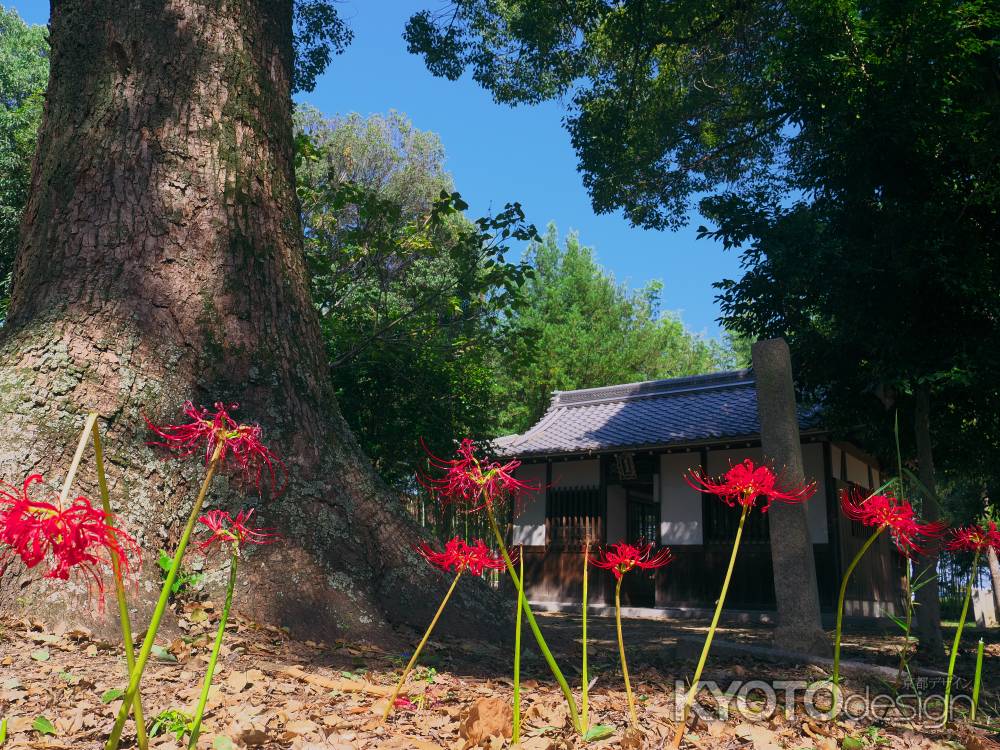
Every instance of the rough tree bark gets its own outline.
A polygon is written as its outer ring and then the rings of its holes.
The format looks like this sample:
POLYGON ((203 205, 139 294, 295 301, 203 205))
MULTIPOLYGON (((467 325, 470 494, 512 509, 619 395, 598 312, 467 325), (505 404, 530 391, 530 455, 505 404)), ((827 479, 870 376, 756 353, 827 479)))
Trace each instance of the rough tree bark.
MULTIPOLYGON (((171 422, 187 398, 199 403, 238 402, 237 419, 262 423, 267 441, 287 462, 291 483, 284 496, 259 500, 261 516, 279 527, 285 539, 252 555, 236 601, 249 614, 329 637, 390 635, 390 624, 426 624, 444 588, 411 549, 421 532, 399 511, 400 503, 375 475, 340 415, 330 383, 318 321, 308 295, 294 182, 290 88, 292 1, 288 0, 53 0, 51 20, 51 76, 16 266, 10 317, 0 337, 0 477, 12 483, 38 470, 54 485, 65 470, 87 408, 102 413, 114 501, 149 557, 177 537, 203 470, 197 459, 166 462, 149 446, 142 415, 171 422)), ((0 609, 66 609, 65 588, 13 570, 0 581, 0 609)), ((491 599, 484 586, 462 585, 447 626, 481 628, 492 619, 480 603, 491 599)), ((209 502, 238 508, 246 497, 221 479, 209 502)), ((85 466, 81 489, 94 488, 85 466)), ((147 580, 142 596, 152 599, 154 586, 147 580)))
MULTIPOLYGON (((926 554, 916 558, 914 578, 918 580, 931 580, 916 591, 919 648, 922 653, 935 658, 945 654, 940 624, 940 600, 937 573, 940 545, 936 540, 929 540, 926 545, 926 554)), ((930 495, 936 495, 936 486, 930 425, 930 397, 928 385, 920 385, 915 392, 915 410, 914 421, 919 480, 930 495)), ((925 521, 937 520, 940 516, 940 509, 934 498, 925 496, 922 504, 921 515, 925 521)))
MULTIPOLYGON (((813 550, 804 506, 774 503, 768 512, 778 623, 773 640, 789 650, 824 655, 830 652, 830 640, 822 628, 813 550)), ((756 384, 763 453, 783 469, 783 479, 792 484, 802 484, 805 480, 789 348, 783 338, 756 342, 751 349, 756 384)))

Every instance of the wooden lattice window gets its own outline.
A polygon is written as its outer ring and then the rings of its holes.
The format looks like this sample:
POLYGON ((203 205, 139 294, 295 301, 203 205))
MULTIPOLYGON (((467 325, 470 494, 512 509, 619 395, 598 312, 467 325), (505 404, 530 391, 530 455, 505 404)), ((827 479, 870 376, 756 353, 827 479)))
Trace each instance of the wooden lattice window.
MULTIPOLYGON (((742 509, 741 506, 731 507, 714 495, 705 495, 703 500, 704 536, 704 543, 730 543, 734 541, 742 509)), ((749 544, 770 544, 769 536, 768 515, 757 511, 751 511, 745 521, 742 542, 749 544)))
POLYGON ((599 487, 561 487, 548 489, 546 507, 546 538, 551 549, 574 551, 582 550, 588 542, 592 545, 603 543, 604 525, 604 505, 599 487))

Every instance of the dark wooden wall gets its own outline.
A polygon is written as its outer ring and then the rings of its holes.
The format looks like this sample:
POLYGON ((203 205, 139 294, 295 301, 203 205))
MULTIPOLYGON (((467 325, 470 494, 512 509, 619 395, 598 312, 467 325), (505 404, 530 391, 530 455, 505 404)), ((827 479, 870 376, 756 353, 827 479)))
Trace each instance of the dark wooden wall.
MULTIPOLYGON (((550 545, 525 548, 525 571, 529 597, 535 601, 580 602, 582 598, 583 554, 580 543, 587 538, 600 539, 604 533, 603 518, 595 519, 594 514, 606 512, 606 499, 592 497, 594 490, 567 490, 565 500, 580 500, 579 506, 585 510, 577 519, 562 502, 549 510, 547 523, 550 545), (551 533, 555 528, 561 544, 552 545, 551 533), (573 498, 574 492, 584 492, 586 498, 573 498)), ((716 603, 732 548, 724 509, 713 509, 705 518, 706 544, 673 546, 674 562, 655 572, 655 606, 711 608, 716 603), (708 534, 710 515, 715 532, 708 534)), ((829 542, 813 546, 821 608, 827 612, 834 610, 842 571, 871 532, 851 523, 839 510, 839 492, 851 485, 829 476, 827 490, 829 542)), ((762 521, 745 532, 726 603, 732 609, 773 610, 775 606, 772 563, 766 525, 762 521)), ((848 589, 848 599, 901 605, 905 563, 886 534, 868 553, 857 568, 848 589)), ((593 604, 613 604, 614 579, 611 572, 590 568, 589 601, 593 604)), ((649 603, 630 602, 628 585, 623 588, 622 605, 649 603)), ((651 575, 643 571, 632 571, 628 576, 651 575)), ((705 500, 718 504, 714 497, 705 500)))

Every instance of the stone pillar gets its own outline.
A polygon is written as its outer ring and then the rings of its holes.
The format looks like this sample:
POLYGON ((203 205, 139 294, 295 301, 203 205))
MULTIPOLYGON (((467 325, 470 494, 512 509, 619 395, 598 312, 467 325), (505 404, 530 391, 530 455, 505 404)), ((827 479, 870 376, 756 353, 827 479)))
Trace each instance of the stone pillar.
MULTIPOLYGON (((768 511, 778 622, 774 638, 775 644, 783 649, 818 655, 830 653, 830 639, 822 629, 813 551, 804 504, 773 503, 768 511)), ((795 484, 805 481, 789 349, 783 338, 756 342, 752 348, 752 360, 756 383, 763 455, 774 463, 775 469, 786 483, 795 484)), ((809 478, 822 481, 822 477, 809 478)))

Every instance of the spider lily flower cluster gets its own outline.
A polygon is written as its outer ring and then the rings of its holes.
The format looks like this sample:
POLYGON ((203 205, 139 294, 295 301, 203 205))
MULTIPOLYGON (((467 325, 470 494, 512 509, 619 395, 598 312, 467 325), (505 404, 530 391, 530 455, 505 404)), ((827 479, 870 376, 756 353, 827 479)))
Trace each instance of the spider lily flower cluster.
POLYGON ((482 539, 477 539, 470 545, 458 537, 454 537, 446 543, 443 551, 437 552, 426 543, 419 545, 417 550, 428 563, 444 572, 459 572, 467 571, 477 576, 488 570, 503 570, 506 566, 502 557, 493 554, 482 539))
POLYGON ((590 565, 611 571, 619 583, 625 574, 634 569, 651 570, 662 567, 672 561, 672 555, 669 548, 664 547, 653 553, 653 543, 645 542, 634 545, 623 542, 619 542, 590 557, 590 565))
POLYGON ((947 524, 939 521, 922 523, 918 520, 911 504, 907 501, 888 494, 881 494, 866 496, 862 493, 845 491, 841 496, 841 504, 845 516, 864 525, 882 531, 888 531, 894 544, 900 553, 906 557, 924 554, 926 550, 920 546, 921 539, 932 540, 940 537, 947 528, 947 524))
POLYGON ((807 501, 816 491, 815 482, 783 482, 770 467, 764 464, 756 465, 749 458, 732 467, 721 477, 712 479, 701 468, 690 471, 685 479, 691 487, 703 493, 714 495, 731 507, 740 507, 741 513, 726 574, 704 645, 689 689, 683 703, 679 725, 673 739, 673 747, 679 747, 685 731, 688 712, 695 698, 701 677, 721 615, 735 565, 747 516, 757 506, 762 514, 767 512, 773 502, 797 504, 807 501))
POLYGON ((477 576, 488 570, 502 570, 507 566, 503 558, 492 553, 482 539, 476 539, 470 544, 456 536, 447 542, 442 551, 436 551, 426 543, 418 544, 417 551, 430 565, 446 573, 455 573, 455 576, 422 638, 415 649, 383 711, 382 720, 385 721, 394 707, 399 707, 399 694, 446 606, 459 580, 466 571, 477 576))
MULTIPOLYGON (((982 525, 974 525, 953 529, 945 546, 949 551, 973 553, 972 571, 964 594, 963 605, 950 654, 945 693, 943 722, 947 722, 950 708, 950 698, 956 660, 967 615, 973 586, 981 555, 993 551, 1000 554, 1000 534, 994 521, 984 521, 982 525)), ((977 679, 981 668, 982 641, 980 641, 979 662, 977 666, 977 679)))
POLYGON ((936 521, 923 523, 919 521, 910 502, 890 494, 877 494, 865 495, 856 491, 844 491, 841 495, 841 507, 846 517, 875 530, 856 554, 845 571, 838 596, 832 677, 834 699, 832 713, 837 714, 840 677, 839 672, 844 606, 848 584, 852 573, 868 550, 884 532, 888 532, 893 543, 902 556, 908 558, 925 553, 925 544, 940 537, 947 528, 945 523, 936 521))
MULTIPOLYGON (((127 665, 130 671, 134 663, 134 647, 125 589, 125 579, 136 581, 141 561, 140 549, 134 538, 119 527, 111 508, 96 412, 91 412, 87 417, 61 493, 38 497, 44 485, 42 475, 30 474, 18 488, 0 481, 0 576, 16 558, 29 569, 47 563, 46 578, 68 581, 75 573, 84 579, 89 595, 96 595, 98 610, 103 610, 105 588, 104 573, 112 572, 127 665), (92 444, 102 508, 97 509, 87 497, 79 496, 68 502, 73 482, 88 443, 92 444)), ((136 696, 124 705, 126 714, 134 711, 137 727, 137 744, 140 750, 146 750, 148 743, 140 700, 136 696)))
POLYGON ((431 468, 442 473, 439 477, 419 472, 417 477, 421 484, 446 503, 451 503, 470 513, 486 509, 490 511, 496 502, 518 496, 522 493, 536 491, 540 487, 517 479, 514 474, 522 462, 515 460, 504 463, 489 461, 478 456, 475 443, 467 438, 462 440, 454 459, 448 460, 437 457, 425 448, 431 468))
POLYGON ((254 513, 253 509, 240 511, 234 518, 228 512, 220 510, 211 510, 197 520, 212 534, 198 543, 199 550, 205 552, 209 550, 215 545, 225 546, 232 545, 237 554, 245 544, 264 545, 274 543, 279 538, 273 529, 256 528, 249 525, 254 513))
MULTIPOLYGON (((187 402, 182 409, 189 422, 161 425, 145 420, 156 439, 150 444, 167 449, 175 458, 204 457, 205 473, 138 654, 134 655, 123 582, 134 581, 141 562, 140 546, 119 524, 110 507, 95 413, 90 416, 61 495, 46 491, 42 476, 32 473, 18 487, 0 482, 0 574, 17 559, 29 568, 44 566, 46 578, 67 580, 76 575, 85 580, 89 592, 103 602, 107 572, 114 576, 129 669, 127 689, 105 750, 117 750, 128 714, 135 713, 139 749, 147 750, 139 693, 141 681, 182 558, 196 528, 200 534, 196 545, 205 554, 220 549, 229 553, 229 578, 225 602, 196 709, 186 730, 190 735, 189 750, 195 749, 234 596, 239 562, 248 546, 272 544, 280 539, 273 529, 255 526, 253 508, 233 514, 219 509, 201 512, 216 471, 228 470, 246 485, 282 492, 288 479, 285 465, 263 442, 259 425, 237 423, 229 413, 237 407, 216 403, 214 412, 187 402), (99 508, 83 495, 68 501, 69 491, 88 434, 92 434, 103 507, 99 508)), ((501 505, 542 488, 516 477, 519 461, 500 462, 483 456, 471 439, 461 441, 453 459, 442 459, 428 452, 429 472, 418 473, 418 480, 445 504, 454 504, 467 513, 484 513, 494 540, 452 538, 439 548, 423 542, 415 550, 431 567, 454 577, 385 707, 383 719, 407 701, 399 694, 462 576, 507 570, 517 594, 515 703, 518 707, 521 611, 551 671, 563 692, 573 726, 587 740, 607 737, 612 728, 587 724, 586 593, 590 566, 609 571, 615 579, 615 610, 620 663, 626 691, 630 729, 638 731, 639 721, 628 670, 621 617, 621 589, 626 575, 651 574, 673 562, 671 550, 648 541, 623 541, 591 551, 592 538, 584 546, 584 602, 582 720, 572 692, 543 637, 525 595, 523 555, 510 554, 496 518, 501 505)), ((773 503, 794 505, 806 502, 816 491, 816 483, 781 478, 770 466, 745 459, 717 478, 695 468, 684 477, 690 487, 714 497, 740 513, 729 562, 706 639, 684 703, 673 744, 679 747, 721 615, 738 556, 746 519, 754 509, 766 514, 773 503)), ((887 491, 867 495, 847 491, 839 497, 843 514, 873 531, 844 572, 838 604, 833 679, 836 717, 844 599, 850 575, 868 550, 884 533, 905 558, 923 555, 948 532, 945 522, 921 520, 910 502, 887 491)), ((951 530, 943 546, 950 551, 972 554, 974 571, 982 554, 1000 550, 1000 533, 994 520, 951 530)), ((971 578, 951 652, 945 700, 945 721, 955 662, 972 588, 971 578)), ((514 737, 520 733, 515 717, 514 737)))
POLYGON ((251 527, 249 523, 253 511, 241 512, 235 518, 221 511, 211 511, 201 516, 201 510, 217 469, 229 469, 245 484, 254 486, 259 492, 264 478, 276 495, 285 489, 287 472, 284 464, 262 441, 262 430, 259 425, 238 423, 229 413, 238 407, 216 403, 214 412, 187 402, 182 409, 189 421, 176 424, 157 425, 146 417, 148 428, 158 438, 149 444, 165 448, 176 458, 184 458, 199 454, 204 455, 205 475, 172 559, 172 564, 166 576, 143 643, 130 674, 122 708, 119 712, 106 745, 106 750, 117 750, 128 713, 128 707, 138 694, 144 669, 147 663, 181 563, 196 523, 200 521, 211 535, 199 545, 204 551, 216 544, 229 545, 231 550, 230 575, 225 606, 201 697, 190 728, 192 749, 196 744, 210 685, 234 591, 239 557, 245 544, 265 544, 276 540, 271 530, 251 527))
POLYGON ((199 518, 199 522, 210 534, 198 546, 203 552, 216 548, 228 548, 230 553, 230 573, 223 608, 209 660, 201 693, 190 726, 189 750, 196 748, 212 682, 232 605, 237 577, 239 559, 245 545, 267 545, 277 541, 279 536, 270 529, 249 526, 254 510, 240 511, 235 518, 225 511, 213 510, 199 518))
POLYGON ((191 401, 184 403, 183 412, 190 421, 178 424, 157 425, 144 416, 148 427, 158 438, 149 444, 164 447, 180 459, 200 452, 204 454, 205 466, 209 465, 217 452, 219 464, 232 468, 238 477, 260 491, 262 480, 266 477, 272 493, 279 494, 284 489, 287 473, 286 465, 262 441, 262 428, 256 424, 240 424, 228 413, 237 409, 239 404, 225 405, 218 401, 213 412, 202 406, 197 408, 191 401))
POLYGON ((817 490, 814 482, 784 487, 779 486, 780 479, 768 465, 755 465, 752 460, 746 459, 732 467, 721 477, 714 479, 706 475, 702 469, 694 469, 684 478, 690 487, 701 492, 714 495, 731 507, 738 506, 747 510, 753 509, 760 500, 759 510, 766 514, 772 502, 791 504, 801 503, 809 499, 817 490))
MULTIPOLYGON (((418 472, 418 481, 446 504, 454 504, 469 513, 481 511, 485 513, 501 556, 518 596, 519 601, 523 599, 522 582, 515 569, 504 538, 496 519, 495 508, 500 502, 514 500, 525 493, 539 490, 541 486, 518 480, 514 473, 521 465, 520 461, 514 460, 503 463, 479 456, 474 442, 467 438, 462 440, 454 459, 443 459, 433 454, 424 446, 433 475, 418 472)), ((537 644, 565 699, 572 724, 578 732, 582 731, 580 717, 573 694, 542 634, 530 605, 522 601, 523 612, 537 644)))
POLYGON ((670 563, 673 559, 669 548, 664 547, 654 552, 652 543, 647 542, 634 545, 624 542, 620 542, 590 557, 590 563, 596 567, 611 571, 616 578, 615 597, 615 605, 616 625, 620 659, 623 677, 625 684, 630 721, 634 729, 638 728, 638 719, 628 671, 623 636, 621 618, 621 587, 625 574, 635 569, 646 570, 654 570, 670 563))
POLYGON ((141 561, 140 549, 134 538, 116 526, 114 517, 95 507, 88 498, 79 496, 66 506, 56 494, 41 498, 35 496, 42 489, 44 482, 42 475, 32 474, 26 478, 20 489, 0 482, 0 574, 17 557, 30 569, 43 564, 47 566, 44 577, 68 581, 75 572, 84 578, 88 591, 96 596, 99 606, 103 607, 105 590, 104 574, 114 569, 116 557, 119 574, 126 578, 134 578, 141 561))

